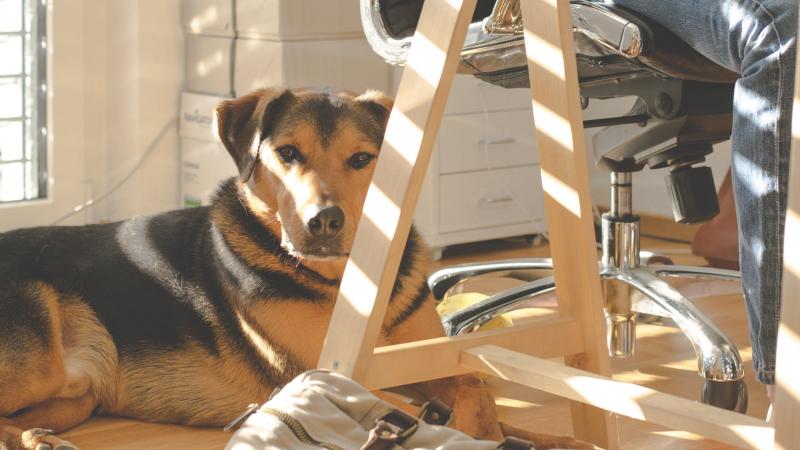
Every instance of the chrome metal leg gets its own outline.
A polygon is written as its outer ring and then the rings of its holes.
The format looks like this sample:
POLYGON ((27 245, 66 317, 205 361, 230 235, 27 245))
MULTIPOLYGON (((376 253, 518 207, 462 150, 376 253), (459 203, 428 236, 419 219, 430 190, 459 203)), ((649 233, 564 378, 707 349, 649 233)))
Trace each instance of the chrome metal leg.
POLYGON ((468 279, 485 276, 514 278, 524 280, 532 280, 529 276, 520 272, 535 270, 552 270, 552 258, 522 258, 487 262, 473 263, 452 266, 437 270, 428 277, 428 285, 436 299, 442 299, 447 291, 462 281, 468 279))
MULTIPOLYGON (((447 291, 466 279, 488 276, 495 277, 508 277, 528 281, 532 281, 542 276, 532 277, 529 271, 552 271, 552 260, 548 258, 522 258, 497 261, 470 263, 442 268, 432 273, 428 279, 428 284, 437 299, 442 299, 447 291)), ((677 281, 676 278, 685 278, 702 282, 712 280, 735 282, 740 280, 739 272, 728 270, 712 268, 675 265, 658 265, 654 266, 642 266, 657 276, 673 278, 669 281, 677 281)), ((735 283, 726 284, 729 288, 723 291, 719 291, 714 295, 729 294, 735 294, 741 290, 735 283)), ((599 266, 603 271, 603 264, 599 266)))
MULTIPOLYGON (((615 279, 619 284, 629 286, 642 294, 648 304, 659 309, 660 315, 670 317, 684 333, 692 345, 698 359, 698 373, 705 379, 701 394, 701 400, 706 403, 741 412, 746 412, 748 399, 747 390, 743 377, 743 365, 740 355, 733 344, 692 302, 663 280, 653 274, 651 268, 640 268, 621 271, 606 270, 600 275, 604 280, 615 279)), ((448 335, 459 335, 473 331, 480 325, 505 312, 519 308, 522 304, 537 296, 554 291, 556 286, 552 277, 545 277, 496 294, 442 319, 448 335)), ((623 323, 615 323, 612 332, 621 353, 627 353, 629 349, 623 346, 633 341, 633 324, 624 322, 627 318, 619 316, 609 315, 610 319, 623 323)), ((640 310, 634 302, 634 311, 640 310)))
POLYGON ((729 270, 707 267, 703 267, 676 265, 659 265, 657 266, 649 266, 649 271, 660 277, 681 277, 705 279, 714 279, 723 281, 740 282, 740 271, 729 270))
MULTIPOLYGON (((640 266, 639 231, 639 218, 631 214, 632 199, 629 173, 613 173, 612 178, 612 207, 610 212, 603 216, 603 254, 599 266, 603 286, 608 330, 607 338, 611 357, 630 356, 635 352, 635 314, 643 312, 671 318, 691 342, 698 359, 698 371, 705 379, 701 398, 704 402, 742 412, 747 408, 747 391, 743 379, 743 366, 740 355, 733 344, 678 288, 686 290, 690 288, 702 294, 694 286, 715 285, 715 289, 706 291, 706 295, 741 293, 740 285, 729 281, 739 281, 739 272, 710 268, 669 265, 640 266), (676 285, 672 287, 665 279, 676 285)), ((554 277, 540 274, 535 271, 552 272, 552 260, 543 259, 518 259, 461 265, 438 270, 428 278, 428 284, 437 299, 443 298, 447 291, 462 282, 477 277, 507 277, 528 281, 518 286, 487 298, 462 310, 443 318, 448 335, 457 335, 469 332, 498 315, 517 308, 533 297, 555 290, 554 277)))
MULTIPOLYGON (((631 187, 632 175, 628 172, 611 172, 611 207, 609 212, 603 215, 601 220, 602 232, 602 256, 600 266, 601 274, 608 268, 622 271, 638 267, 640 263, 640 245, 639 217, 632 214, 632 194, 631 187)), ((602 280, 607 327, 606 332, 608 350, 611 357, 631 357, 635 354, 636 314, 631 306, 635 293, 632 287, 615 277, 604 277, 602 280)))
POLYGON ((719 381, 728 381, 740 379, 744 375, 741 357, 730 339, 720 330, 688 299, 667 283, 655 276, 646 269, 634 269, 627 271, 621 271, 614 275, 643 293, 652 301, 665 310, 687 337, 693 346, 698 358, 698 372, 707 379, 719 381))
MULTIPOLYGON (((739 271, 702 267, 680 266, 665 266, 660 265, 643 267, 654 275, 667 281, 673 287, 680 291, 686 298, 699 298, 723 295, 742 295, 742 290, 739 271)), ((643 312, 640 304, 638 308, 639 312, 643 312)))
POLYGON ((553 277, 546 277, 537 280, 521 284, 521 285, 486 298, 457 312, 442 318, 446 334, 450 336, 465 334, 472 331, 479 326, 497 316, 504 313, 517 308, 519 304, 532 298, 555 290, 555 283, 553 277))
MULTIPOLYGON (((622 271, 605 270, 601 276, 607 280, 613 279, 630 286, 642 293, 669 316, 689 339, 698 357, 698 371, 704 378, 720 381, 730 381, 743 377, 743 367, 740 355, 731 341, 688 299, 667 283, 651 273, 647 267, 622 271)), ((518 307, 521 302, 528 301, 531 297, 554 291, 555 285, 552 277, 545 277, 496 294, 442 319, 450 336, 471 331, 483 323, 498 315, 518 307)), ((627 333, 626 325, 622 324, 615 332, 627 333)))

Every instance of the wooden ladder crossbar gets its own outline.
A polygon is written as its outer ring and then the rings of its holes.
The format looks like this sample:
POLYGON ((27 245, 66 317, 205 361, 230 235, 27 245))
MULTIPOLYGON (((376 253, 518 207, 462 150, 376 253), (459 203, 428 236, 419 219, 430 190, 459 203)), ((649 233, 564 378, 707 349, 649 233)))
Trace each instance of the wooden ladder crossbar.
POLYGON ((617 381, 539 358, 492 345, 486 345, 461 351, 461 361, 464 367, 566 398, 596 406, 625 416, 675 429, 687 431, 743 448, 772 449, 774 429, 764 421, 741 414, 661 392, 634 384, 617 381))
MULTIPOLYGON (((375 389, 476 371, 480 371, 570 399, 575 436, 612 450, 618 447, 616 421, 611 412, 688 431, 747 448, 800 449, 800 428, 793 423, 800 414, 800 358, 800 302, 788 297, 800 291, 800 251, 800 231, 800 163, 791 167, 789 209, 787 215, 783 314, 778 349, 778 399, 776 403, 777 429, 753 418, 631 384, 612 381, 605 340, 605 327, 595 245, 588 172, 573 46, 569 0, 521 0, 532 99, 558 299, 560 317, 468 336, 440 338, 375 348, 423 180, 476 0, 425 0, 382 146, 318 366, 337 371, 375 389), (541 359, 564 356, 566 366, 541 359)), ((796 160, 800 141, 800 114, 794 114, 793 151, 796 160)), ((800 104, 800 88, 795 90, 795 104, 800 104)))
POLYGON ((473 370, 461 365, 459 356, 461 351, 480 345, 491 344, 545 358, 552 358, 582 353, 584 349, 582 339, 582 332, 578 320, 569 318, 559 318, 552 320, 544 320, 503 329, 499 329, 453 337, 437 338, 376 348, 365 376, 360 382, 369 389, 378 389, 440 378, 472 372, 473 370))

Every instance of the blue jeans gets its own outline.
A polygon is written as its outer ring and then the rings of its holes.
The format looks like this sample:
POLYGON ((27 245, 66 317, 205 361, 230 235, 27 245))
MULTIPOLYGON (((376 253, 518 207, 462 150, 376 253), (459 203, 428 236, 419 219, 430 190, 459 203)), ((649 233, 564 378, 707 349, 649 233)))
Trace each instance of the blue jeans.
POLYGON ((739 230, 740 262, 743 288, 748 312, 754 366, 758 380, 766 384, 774 384, 775 355, 780 312, 783 236, 786 208, 791 119, 796 51, 798 0, 612 0, 616 4, 634 10, 662 24, 712 61, 742 75, 735 85, 732 142, 732 175, 739 230))

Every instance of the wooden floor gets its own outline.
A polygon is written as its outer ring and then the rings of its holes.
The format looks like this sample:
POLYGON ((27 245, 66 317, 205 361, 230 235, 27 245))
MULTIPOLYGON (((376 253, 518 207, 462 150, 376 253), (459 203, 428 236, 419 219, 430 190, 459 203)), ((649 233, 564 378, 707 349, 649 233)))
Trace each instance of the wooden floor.
MULTIPOLYGON (((691 399, 698 399, 703 380, 696 373, 696 359, 689 343, 674 327, 640 324, 637 329, 637 357, 612 361, 615 379, 632 382, 691 399)), ((231 435, 220 430, 145 423, 122 419, 97 417, 63 435, 84 450, 197 449, 221 449, 231 435)), ((571 434, 567 401, 543 393, 492 379, 490 384, 496 396, 501 419, 522 428, 554 434, 571 434)), ((768 405, 764 388, 753 379, 751 358, 743 300, 740 295, 717 295, 696 300, 697 304, 737 345, 744 360, 750 400, 749 415, 763 419, 768 405)), ((687 433, 664 429, 631 419, 620 418, 620 441, 623 449, 726 449, 731 447, 687 433)), ((447 251, 440 265, 448 265, 471 261, 537 256, 547 256, 547 245, 531 246, 523 241, 508 240, 459 247, 447 251)), ((656 250, 681 264, 703 264, 704 260, 688 255, 688 245, 643 238, 642 250, 656 250)), ((469 290, 491 292, 511 284, 511 280, 496 280, 469 285, 469 290)), ((545 308, 538 313, 548 313, 545 308)))

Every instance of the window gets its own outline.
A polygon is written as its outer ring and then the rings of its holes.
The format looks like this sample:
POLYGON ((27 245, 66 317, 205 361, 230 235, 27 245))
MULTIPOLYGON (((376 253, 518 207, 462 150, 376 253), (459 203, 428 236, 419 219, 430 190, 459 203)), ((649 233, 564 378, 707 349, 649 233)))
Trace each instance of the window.
POLYGON ((43 198, 47 196, 47 160, 46 97, 47 93, 46 76, 46 0, 0 0, 0 203, 43 198))

